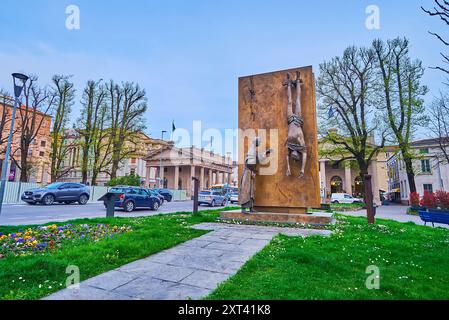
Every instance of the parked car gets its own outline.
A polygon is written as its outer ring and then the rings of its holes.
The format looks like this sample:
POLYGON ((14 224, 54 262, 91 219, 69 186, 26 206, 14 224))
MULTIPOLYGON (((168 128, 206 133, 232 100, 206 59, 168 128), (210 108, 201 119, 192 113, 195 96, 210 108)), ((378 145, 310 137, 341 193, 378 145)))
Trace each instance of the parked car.
POLYGON ((171 190, 167 189, 153 189, 156 191, 164 197, 164 198, 167 202, 171 202, 173 198, 173 192, 171 190))
POLYGON ((238 203, 239 199, 239 195, 238 192, 231 192, 229 200, 231 204, 236 203, 238 203))
POLYGON ((82 184, 76 183, 70 183, 56 182, 41 188, 37 188, 26 190, 21 196, 21 200, 29 204, 35 204, 40 203, 46 205, 51 205, 55 203, 61 203, 70 204, 77 202, 82 205, 86 205, 90 197, 90 189, 86 186, 82 184))
POLYGON ((357 203, 363 203, 363 200, 358 198, 355 198, 351 195, 344 193, 332 193, 331 198, 331 203, 340 203, 344 204, 344 203, 348 204, 357 203))
POLYGON ((225 195, 218 191, 209 190, 205 190, 200 192, 198 198, 198 203, 199 205, 204 204, 206 204, 212 207, 214 207, 217 205, 225 206, 227 201, 227 199, 225 195))
POLYGON ((152 189, 147 189, 147 191, 149 191, 152 195, 157 197, 160 201, 159 202, 159 206, 164 205, 162 204, 166 201, 165 200, 164 196, 159 193, 156 191, 152 189))
POLYGON ((160 199, 156 196, 152 195, 152 193, 145 188, 135 187, 128 187, 120 186, 118 187, 111 188, 110 192, 122 193, 119 198, 115 203, 115 208, 123 208, 127 212, 131 212, 138 208, 149 208, 155 211, 159 208, 160 199))

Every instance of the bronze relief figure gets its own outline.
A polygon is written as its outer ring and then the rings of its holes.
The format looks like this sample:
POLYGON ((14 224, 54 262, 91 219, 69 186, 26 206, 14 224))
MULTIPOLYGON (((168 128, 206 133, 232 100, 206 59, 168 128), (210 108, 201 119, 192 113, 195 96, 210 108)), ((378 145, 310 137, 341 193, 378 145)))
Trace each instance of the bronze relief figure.
POLYGON ((304 120, 302 116, 301 103, 301 86, 302 82, 300 78, 300 74, 298 71, 296 75, 296 80, 292 80, 291 75, 287 72, 286 80, 284 84, 287 88, 288 103, 287 108, 288 132, 288 136, 286 142, 286 147, 288 148, 287 161, 287 176, 291 176, 290 160, 297 162, 301 162, 301 166, 299 176, 299 178, 303 178, 307 159, 307 147, 306 147, 303 129, 304 120), (292 91, 292 87, 296 88, 296 102, 293 110, 292 91))
POLYGON ((255 137, 251 143, 248 150, 244 165, 243 172, 240 183, 239 194, 239 203, 242 209, 242 213, 249 213, 254 212, 254 204, 255 184, 255 180, 258 173, 257 167, 260 162, 264 162, 269 154, 271 153, 271 148, 262 153, 258 153, 257 150, 260 144, 260 137, 255 137))

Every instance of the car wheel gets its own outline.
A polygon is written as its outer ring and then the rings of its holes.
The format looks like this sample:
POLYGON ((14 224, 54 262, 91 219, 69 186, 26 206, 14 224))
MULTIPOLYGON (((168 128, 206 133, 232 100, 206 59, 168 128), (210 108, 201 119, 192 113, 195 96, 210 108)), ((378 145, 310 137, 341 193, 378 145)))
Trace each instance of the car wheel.
POLYGON ((78 199, 79 204, 84 205, 86 205, 88 201, 88 196, 84 194, 82 194, 81 196, 80 194, 79 201, 78 199))
POLYGON ((157 211, 159 207, 159 203, 156 201, 155 200, 152 206, 152 210, 154 211, 157 211))
POLYGON ((134 211, 135 207, 135 206, 134 202, 130 201, 129 201, 124 204, 124 208, 125 212, 130 212, 134 211))
POLYGON ((42 203, 45 205, 52 205, 55 201, 55 197, 52 195, 47 195, 43 197, 42 203))
POLYGON ((338 204, 339 204, 339 201, 336 200, 331 203, 338 204))
POLYGON ((211 204, 210 205, 211 207, 215 207, 215 200, 212 200, 211 204))
POLYGON ((223 200, 222 204, 220 205, 224 207, 225 206, 226 206, 227 201, 225 200, 227 199, 223 200))

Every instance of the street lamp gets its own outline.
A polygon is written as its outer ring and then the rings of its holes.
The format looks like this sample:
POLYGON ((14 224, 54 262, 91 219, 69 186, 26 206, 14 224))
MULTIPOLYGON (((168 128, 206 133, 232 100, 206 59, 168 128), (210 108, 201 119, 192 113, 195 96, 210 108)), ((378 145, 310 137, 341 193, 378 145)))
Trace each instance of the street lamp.
MULTIPOLYGON (((159 187, 162 188, 163 188, 162 170, 162 152, 161 150, 160 156, 160 160, 159 177, 159 187)), ((164 130, 162 130, 161 135, 161 140, 164 141, 164 134, 168 132, 164 130)))
POLYGON ((231 173, 232 173, 230 161, 231 161, 231 154, 232 154, 231 152, 227 152, 227 157, 228 157, 227 161, 228 167, 228 180, 227 182, 230 186, 231 182, 231 173))
MULTIPOLYGON (((4 160, 2 168, 1 180, 0 191, 0 213, 1 215, 4 193, 7 179, 8 171, 8 167, 12 142, 16 112, 17 108, 20 103, 19 99, 27 81, 29 77, 23 74, 17 73, 12 74, 14 86, 14 94, 15 98, 14 103, 13 110, 11 118, 10 133, 8 139, 4 160)), ((8 106, 4 105, 3 107, 5 108, 8 106)))

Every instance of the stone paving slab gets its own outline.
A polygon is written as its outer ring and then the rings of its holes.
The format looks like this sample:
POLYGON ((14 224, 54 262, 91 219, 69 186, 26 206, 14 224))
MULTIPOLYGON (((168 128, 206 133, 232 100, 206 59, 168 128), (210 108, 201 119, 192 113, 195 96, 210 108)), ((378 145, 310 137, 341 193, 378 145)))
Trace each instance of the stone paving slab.
POLYGON ((82 282, 79 289, 65 289, 45 298, 49 300, 129 300, 133 299, 144 300, 175 300, 200 299, 210 293, 221 283, 236 273, 246 261, 268 244, 274 236, 280 234, 305 237, 314 235, 329 236, 332 232, 325 230, 269 227, 249 225, 238 225, 218 223, 201 223, 193 227, 197 229, 211 231, 207 234, 151 256, 130 263, 82 282))

